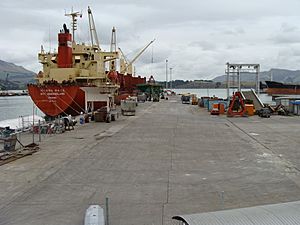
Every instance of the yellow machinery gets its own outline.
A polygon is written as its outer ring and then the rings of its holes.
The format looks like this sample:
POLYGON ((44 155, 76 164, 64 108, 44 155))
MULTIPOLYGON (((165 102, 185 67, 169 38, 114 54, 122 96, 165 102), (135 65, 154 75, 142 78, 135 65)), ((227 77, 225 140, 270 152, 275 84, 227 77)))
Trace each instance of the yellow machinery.
POLYGON ((192 105, 198 105, 198 101, 197 96, 196 94, 192 94, 191 97, 192 101, 192 105))

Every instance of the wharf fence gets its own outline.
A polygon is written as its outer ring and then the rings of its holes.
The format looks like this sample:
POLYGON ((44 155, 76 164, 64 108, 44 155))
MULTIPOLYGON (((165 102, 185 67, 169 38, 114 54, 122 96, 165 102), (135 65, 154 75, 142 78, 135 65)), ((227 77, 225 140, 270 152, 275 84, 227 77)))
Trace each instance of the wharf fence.
POLYGON ((69 120, 66 118, 60 118, 53 121, 47 122, 43 120, 33 120, 26 116, 20 116, 18 119, 14 121, 14 125, 18 129, 11 129, 9 128, 0 130, 0 151, 5 150, 5 142, 7 142, 7 139, 13 139, 17 140, 12 144, 16 146, 13 149, 18 150, 33 143, 38 144, 50 137, 61 134, 66 131, 66 129, 73 129, 72 123, 68 122, 69 120))

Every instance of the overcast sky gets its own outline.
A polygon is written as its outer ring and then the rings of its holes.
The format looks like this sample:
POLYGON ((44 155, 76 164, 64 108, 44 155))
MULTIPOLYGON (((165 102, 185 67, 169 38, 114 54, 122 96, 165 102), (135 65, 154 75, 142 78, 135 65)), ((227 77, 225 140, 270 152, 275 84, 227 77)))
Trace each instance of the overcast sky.
POLYGON ((139 50, 154 38, 157 39, 138 60, 135 65, 138 74, 145 75, 154 74, 157 80, 165 80, 165 60, 168 59, 170 67, 173 67, 173 79, 206 79, 215 77, 224 73, 226 62, 237 63, 260 63, 263 71, 272 68, 300 69, 300 0, 253 0, 249 1, 241 0, 187 0, 183 1, 165 0, 116 0, 112 1, 90 0, 83 1, 57 0, 46 1, 42 0, 24 0, 20 1, 0 0, 0 9, 1 32, 0 39, 0 59, 15 63, 33 71, 37 72, 42 68, 38 63, 37 56, 42 43, 46 50, 57 48, 57 34, 63 23, 70 24, 70 19, 64 16, 65 10, 70 11, 71 7, 83 12, 83 18, 78 20, 78 31, 76 39, 81 42, 89 42, 87 19, 87 5, 92 9, 102 49, 109 50, 109 45, 112 25, 117 28, 117 38, 118 44, 130 60, 139 50), (150 62, 153 54, 153 63, 150 62))

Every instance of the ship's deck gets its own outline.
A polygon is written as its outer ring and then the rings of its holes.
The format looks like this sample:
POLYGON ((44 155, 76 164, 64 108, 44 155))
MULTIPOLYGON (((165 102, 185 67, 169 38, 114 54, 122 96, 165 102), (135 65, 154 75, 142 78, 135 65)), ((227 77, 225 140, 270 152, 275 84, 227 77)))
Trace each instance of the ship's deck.
POLYGON ((109 197, 110 225, 175 224, 171 219, 173 215, 196 213, 224 209, 300 200, 300 186, 299 117, 272 116, 269 120, 257 117, 241 118, 228 118, 224 116, 212 116, 205 110, 191 105, 181 104, 180 97, 172 97, 157 103, 148 103, 140 104, 135 117, 124 117, 112 123, 92 123, 79 126, 73 131, 47 139, 41 143, 41 151, 31 156, 23 158, 0 167, 0 224, 29 225, 82 225, 85 211, 90 204, 99 204, 104 205, 105 197, 109 197), (219 198, 223 191, 224 202, 219 198))

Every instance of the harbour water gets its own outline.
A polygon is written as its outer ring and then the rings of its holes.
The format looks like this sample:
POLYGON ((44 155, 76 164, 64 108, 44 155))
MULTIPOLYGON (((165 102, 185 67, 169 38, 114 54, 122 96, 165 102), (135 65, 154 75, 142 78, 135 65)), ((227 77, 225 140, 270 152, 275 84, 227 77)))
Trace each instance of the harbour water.
MULTIPOLYGON (((35 107, 30 97, 31 96, 13 96, 11 97, 1 97, 0 100, 0 121, 8 119, 13 119, 17 118, 21 116, 25 116, 32 115, 33 111, 39 116, 43 116, 43 113, 35 107)), ((197 94, 197 97, 206 96, 216 96, 220 98, 227 98, 227 90, 225 89, 173 89, 177 94, 188 93, 197 94)), ((265 103, 272 103, 272 101, 271 97, 266 94, 260 94, 260 96, 261 100, 265 103)))
POLYGON ((25 116, 32 115, 34 111, 35 113, 36 114, 42 116, 43 116, 42 112, 39 111, 34 105, 30 97, 31 96, 12 96, 10 97, 1 97, 0 100, 0 121, 9 119, 13 119, 17 118, 21 116, 25 116))

